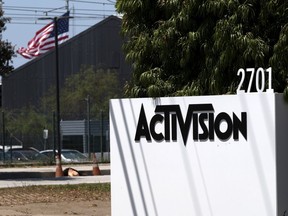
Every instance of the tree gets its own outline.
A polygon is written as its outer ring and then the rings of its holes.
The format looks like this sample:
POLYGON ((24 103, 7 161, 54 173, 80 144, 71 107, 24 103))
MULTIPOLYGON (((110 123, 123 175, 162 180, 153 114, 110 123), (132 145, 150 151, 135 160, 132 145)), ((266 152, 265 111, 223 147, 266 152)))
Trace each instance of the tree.
POLYGON ((20 109, 16 110, 4 110, 5 115, 6 123, 5 127, 8 133, 7 134, 8 137, 17 137, 17 140, 25 140, 25 141, 29 140, 29 143, 24 143, 29 145, 29 147, 34 147, 40 149, 43 147, 43 128, 49 129, 51 132, 53 128, 52 123, 52 115, 48 116, 44 115, 41 111, 32 106, 28 107, 24 107, 20 109))
POLYGON ((133 78, 126 88, 126 95, 132 97, 151 97, 181 95, 198 95, 234 93, 239 82, 237 75, 238 69, 251 67, 256 68, 260 67, 267 68, 271 66, 273 70, 273 87, 277 92, 282 92, 286 85, 286 78, 288 71, 288 2, 284 0, 180 0, 133 0, 129 1, 117 0, 116 7, 119 13, 123 14, 122 32, 128 39, 124 47, 126 54, 126 58, 133 64, 133 78))
MULTIPOLYGON (((86 67, 88 68, 83 68, 80 72, 72 75, 66 79, 64 86, 61 90, 60 101, 61 114, 61 118, 72 118, 76 119, 83 118, 83 113, 86 117, 87 103, 88 94, 91 100, 90 107, 91 117, 96 117, 102 110, 107 116, 109 105, 109 99, 118 97, 122 96, 122 91, 119 86, 118 77, 115 71, 111 70, 98 69, 96 70, 91 67, 86 67)), ((42 103, 43 107, 47 107, 51 111, 55 110, 55 89, 51 88, 47 96, 43 98, 42 103)))
POLYGON ((4 15, 4 11, 3 13, 1 2, 0 5, 0 74, 1 76, 5 76, 10 73, 13 69, 13 67, 8 63, 12 62, 12 58, 14 54, 14 47, 12 47, 11 43, 10 43, 7 41, 3 41, 1 36, 2 36, 3 31, 5 31, 5 25, 9 20, 9 18, 5 18, 4 15))

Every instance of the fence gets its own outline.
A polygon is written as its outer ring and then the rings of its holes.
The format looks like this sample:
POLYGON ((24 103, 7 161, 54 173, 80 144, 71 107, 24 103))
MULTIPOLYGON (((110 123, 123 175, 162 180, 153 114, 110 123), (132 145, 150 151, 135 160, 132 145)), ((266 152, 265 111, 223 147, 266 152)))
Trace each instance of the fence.
MULTIPOLYGON (((1 143, 0 147, 3 154, 0 153, 0 160, 3 162, 8 162, 9 156, 12 162, 12 155, 6 154, 10 149, 20 148, 25 149, 31 148, 37 151, 52 149, 54 150, 58 148, 56 141, 56 129, 57 125, 55 119, 55 113, 48 113, 44 114, 31 109, 32 110, 2 112, 1 125, 0 124, 1 143)), ((74 149, 88 156, 92 152, 98 152, 101 156, 101 160, 107 161, 110 159, 106 155, 110 155, 109 128, 108 113, 101 112, 96 115, 87 116, 86 112, 73 114, 71 113, 60 114, 60 141, 61 149, 74 149)))

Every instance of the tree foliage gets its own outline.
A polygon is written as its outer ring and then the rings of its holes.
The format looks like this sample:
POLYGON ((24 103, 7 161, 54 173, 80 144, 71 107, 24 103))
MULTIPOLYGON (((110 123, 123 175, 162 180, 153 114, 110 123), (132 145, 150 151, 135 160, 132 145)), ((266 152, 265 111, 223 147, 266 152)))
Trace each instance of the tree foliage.
MULTIPOLYGON (((42 113, 34 107, 30 106, 31 107, 23 107, 22 109, 10 111, 5 111, 6 115, 6 118, 9 119, 8 124, 7 126, 9 131, 16 134, 25 134, 34 135, 40 134, 42 138, 42 131, 43 129, 48 127, 51 123, 51 121, 49 125, 48 117, 47 119, 44 114, 40 114, 42 113)), ((49 127, 50 130, 53 127, 49 127)))
POLYGON ((11 144, 8 140, 12 138, 18 142, 25 140, 29 140, 29 146, 31 147, 42 148, 43 144, 43 128, 49 129, 51 132, 53 128, 52 124, 53 120, 52 119, 52 115, 48 116, 46 115, 36 108, 32 106, 28 107, 24 107, 20 109, 14 110, 4 110, 6 135, 6 145, 11 144))
POLYGON ((116 6, 119 13, 123 14, 122 33, 129 39, 125 45, 126 57, 133 64, 133 78, 126 88, 126 95, 132 97, 151 97, 181 95, 191 95, 222 94, 235 91, 239 81, 237 74, 238 68, 259 67, 267 68, 271 66, 273 70, 273 88, 277 91, 282 92, 286 85, 286 78, 288 70, 288 1, 284 0, 128 0, 118 0, 116 6))
MULTIPOLYGON (((90 107, 91 117, 95 117, 102 111, 107 114, 109 106, 109 99, 118 97, 122 96, 122 91, 120 88, 118 80, 118 76, 115 71, 111 70, 98 69, 98 70, 93 69, 93 67, 83 68, 79 73, 74 74, 67 78, 63 87, 60 92, 60 100, 61 118, 72 118, 76 119, 79 118, 83 118, 83 113, 86 117, 88 94, 90 98, 90 107)), ((42 105, 51 111, 55 111, 55 88, 51 88, 47 96, 43 98, 42 105)))
POLYGON ((10 65, 8 64, 12 62, 12 58, 14 54, 14 48, 11 44, 11 43, 7 41, 3 41, 1 37, 2 33, 6 30, 5 25, 9 20, 9 19, 4 17, 4 13, 1 6, 1 2, 0 5, 0 75, 3 76, 7 75, 8 74, 12 71, 13 67, 10 65))

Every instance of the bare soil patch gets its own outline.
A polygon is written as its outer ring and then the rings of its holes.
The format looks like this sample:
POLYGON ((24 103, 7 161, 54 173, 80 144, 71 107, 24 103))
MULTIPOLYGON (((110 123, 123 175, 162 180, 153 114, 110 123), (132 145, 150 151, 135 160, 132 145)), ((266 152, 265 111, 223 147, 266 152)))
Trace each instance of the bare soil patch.
POLYGON ((27 186, 15 188, 10 188, 0 189, 0 215, 10 216, 27 215, 76 215, 107 216, 111 215, 111 207, 110 184, 84 184, 82 185, 70 185, 48 186, 27 186))

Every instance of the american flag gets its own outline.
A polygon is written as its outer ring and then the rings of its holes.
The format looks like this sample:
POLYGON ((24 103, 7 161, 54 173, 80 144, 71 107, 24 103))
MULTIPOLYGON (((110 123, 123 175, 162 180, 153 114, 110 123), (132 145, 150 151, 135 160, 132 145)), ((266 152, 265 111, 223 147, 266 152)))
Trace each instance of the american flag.
MULTIPOLYGON (((45 26, 41 29, 37 31, 34 37, 28 43, 28 44, 27 48, 21 47, 17 50, 17 54, 18 53, 24 57, 24 58, 31 59, 38 56, 55 47, 55 38, 54 21, 45 26)), ((58 42, 59 44, 63 42, 68 39, 69 35, 68 36, 69 26, 69 12, 68 12, 61 16, 57 21, 58 31, 58 42), (68 18, 61 18, 63 17, 67 17, 68 18)))

